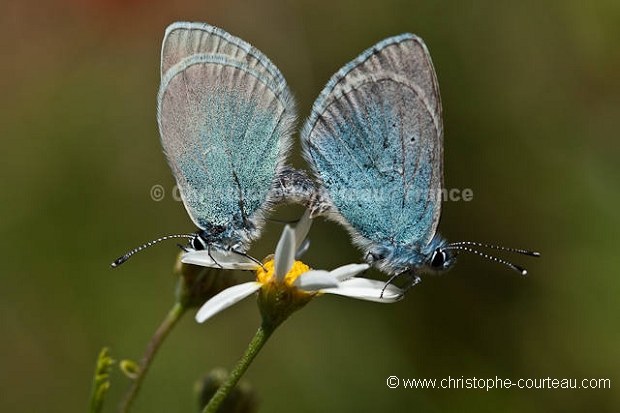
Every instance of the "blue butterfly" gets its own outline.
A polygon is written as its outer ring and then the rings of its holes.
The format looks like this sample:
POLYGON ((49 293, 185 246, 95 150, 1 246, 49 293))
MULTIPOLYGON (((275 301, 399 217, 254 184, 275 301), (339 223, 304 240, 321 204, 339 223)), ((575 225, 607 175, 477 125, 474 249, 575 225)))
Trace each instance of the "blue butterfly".
POLYGON ((189 238, 189 249, 206 251, 203 265, 220 266, 232 253, 240 256, 238 265, 232 260, 233 268, 255 268, 257 262, 246 254, 250 242, 258 238, 264 225, 266 212, 281 198, 277 189, 280 175, 288 171, 285 161, 296 119, 295 103, 282 74, 268 58, 251 45, 219 28, 201 23, 176 22, 166 29, 161 55, 161 84, 158 95, 158 121, 163 149, 178 186, 185 207, 191 219, 199 229, 196 233, 165 236, 146 244, 126 254, 113 263, 113 267, 120 265, 135 253, 155 243, 172 238, 189 238))
POLYGON ((442 109, 437 79, 429 53, 422 39, 412 34, 402 34, 379 42, 339 70, 329 81, 313 105, 312 112, 301 132, 304 156, 311 167, 319 185, 319 201, 315 203, 313 215, 324 215, 344 225, 352 236, 353 242, 365 252, 367 261, 392 277, 388 283, 404 273, 411 277, 411 287, 418 282, 420 273, 445 271, 455 263, 457 251, 469 251, 505 264, 525 275, 525 270, 504 260, 476 251, 472 246, 495 248, 537 256, 534 252, 486 245, 470 242, 448 243, 436 232, 441 214, 441 200, 443 184, 443 136, 442 109))

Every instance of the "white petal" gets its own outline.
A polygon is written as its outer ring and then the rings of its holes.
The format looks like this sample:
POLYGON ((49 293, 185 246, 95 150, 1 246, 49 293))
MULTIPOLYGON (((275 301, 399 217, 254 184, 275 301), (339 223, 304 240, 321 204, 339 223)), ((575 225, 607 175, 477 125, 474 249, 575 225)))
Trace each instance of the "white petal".
POLYGON ((274 269, 277 280, 282 281, 293 265, 295 257, 295 230, 288 225, 286 225, 283 231, 280 239, 276 247, 274 258, 274 269))
POLYGON ((331 275, 338 279, 340 281, 346 280, 346 279, 354 276, 368 269, 370 265, 366 264, 349 264, 337 268, 331 271, 331 275))
POLYGON ((310 239, 306 238, 296 250, 295 259, 298 260, 307 252, 310 246, 310 239))
POLYGON ((216 314, 245 298, 260 289, 262 284, 254 281, 240 284, 231 287, 224 290, 210 299, 200 308, 195 317, 197 322, 202 323, 216 314))
POLYGON ((331 272, 320 270, 313 270, 302 274, 294 281, 293 285, 303 290, 311 292, 321 290, 325 288, 333 288, 338 286, 338 280, 329 273, 331 272))
POLYGON ((385 283, 386 282, 362 278, 354 278, 341 282, 337 288, 322 289, 322 292, 340 295, 369 301, 373 301, 383 303, 392 303, 398 301, 403 298, 403 290, 391 284, 386 286, 385 283), (383 295, 381 295, 383 290, 383 295))
POLYGON ((190 251, 183 254, 181 260, 183 263, 216 268, 250 270, 255 270, 258 266, 258 264, 250 258, 235 252, 212 248, 209 250, 190 251))
POLYGON ((295 250, 298 251, 302 245, 307 236, 310 229, 312 223, 312 219, 310 217, 310 212, 308 208, 306 210, 295 227, 295 250))

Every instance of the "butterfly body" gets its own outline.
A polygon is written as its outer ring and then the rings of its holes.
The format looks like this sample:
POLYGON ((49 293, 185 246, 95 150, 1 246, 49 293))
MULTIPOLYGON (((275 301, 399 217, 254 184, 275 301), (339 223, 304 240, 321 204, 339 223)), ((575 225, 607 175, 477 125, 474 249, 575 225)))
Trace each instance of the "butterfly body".
MULTIPOLYGON (((334 75, 317 100, 302 132, 305 157, 312 167, 323 193, 321 203, 324 215, 341 223, 349 230, 355 244, 365 251, 367 261, 389 275, 433 268, 433 257, 446 243, 436 232, 441 210, 441 191, 443 184, 443 131, 439 90, 428 51, 420 38, 410 33, 386 39, 364 52, 334 75)), ((450 263, 454 260, 446 260, 440 267, 450 263)))
POLYGON ((260 235, 266 213, 272 206, 276 196, 273 191, 276 177, 285 166, 285 157, 290 145, 290 135, 295 119, 295 106, 285 81, 278 69, 259 51, 247 43, 218 28, 206 24, 178 22, 169 26, 163 40, 161 67, 162 80, 158 96, 158 120, 163 148, 189 215, 200 230, 190 244, 197 249, 217 248, 245 252, 251 242, 260 235))

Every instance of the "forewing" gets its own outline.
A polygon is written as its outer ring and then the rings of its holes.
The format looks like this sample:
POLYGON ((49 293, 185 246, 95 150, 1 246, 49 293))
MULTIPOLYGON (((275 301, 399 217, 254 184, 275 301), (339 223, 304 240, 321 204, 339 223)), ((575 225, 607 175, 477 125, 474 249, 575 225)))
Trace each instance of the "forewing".
POLYGON ((243 231, 246 239, 251 238, 250 230, 259 229, 263 223, 263 215, 273 196, 270 190, 277 172, 284 166, 284 158, 290 145, 290 135, 295 119, 294 103, 283 77, 271 62, 259 51, 243 41, 219 29, 204 24, 188 23, 175 23, 167 30, 162 49, 162 81, 158 97, 158 119, 162 143, 188 213, 196 225, 203 229, 216 225, 243 231))
POLYGON ((315 103, 311 114, 302 131, 304 154, 332 202, 355 235, 361 235, 360 243, 388 241, 401 245, 425 246, 434 237, 441 211, 441 190, 443 186, 443 131, 439 90, 433 66, 428 52, 422 40, 412 34, 405 34, 382 41, 345 66, 333 76, 315 103))
POLYGON ((167 27, 162 47, 161 60, 161 74, 162 78, 171 67, 188 57, 199 54, 215 56, 219 55, 240 63, 247 69, 260 75, 264 81, 269 83, 269 87, 279 93, 286 88, 286 83, 282 75, 275 65, 260 51, 246 42, 217 27, 203 23, 185 22, 176 22, 167 27))

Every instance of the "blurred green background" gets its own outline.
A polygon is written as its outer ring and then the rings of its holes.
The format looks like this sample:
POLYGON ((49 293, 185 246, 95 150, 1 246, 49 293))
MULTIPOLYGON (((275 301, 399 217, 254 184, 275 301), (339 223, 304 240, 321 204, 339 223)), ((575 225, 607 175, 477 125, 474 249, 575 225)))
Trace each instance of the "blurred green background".
MULTIPOLYGON (((620 345, 620 256, 618 252, 620 183, 618 128, 620 124, 620 4, 617 0, 537 2, 451 1, 209 1, 33 0, 3 4, 0 22, 5 75, 0 78, 0 98, 2 137, 0 238, 3 266, 0 282, 0 412, 85 412, 95 359, 102 346, 110 346, 113 357, 138 360, 152 333, 173 303, 175 281, 171 271, 178 249, 171 243, 152 248, 113 272, 108 263, 130 248, 161 235, 194 230, 182 204, 171 198, 174 182, 159 145, 156 115, 160 45, 166 25, 177 20, 202 21, 217 25, 257 46, 282 70, 298 100, 302 121, 330 75, 360 52, 386 36, 408 31, 425 38, 437 70, 445 114, 445 183, 448 188, 473 188, 473 202, 445 202, 440 231, 449 240, 478 240, 540 250, 543 258, 508 257, 530 270, 526 279, 495 263, 464 254, 456 268, 442 277, 427 277, 399 304, 383 305, 330 296, 319 297, 280 328, 245 375, 260 395, 262 412, 375 411, 418 412, 468 411, 541 412, 620 411, 620 345), (612 389, 412 390, 385 386, 388 375, 404 378, 532 378, 611 379, 612 389), (156 183, 166 188, 165 200, 154 203, 149 192, 156 183)), ((256 329, 260 316, 253 300, 247 300, 201 326, 188 314, 164 344, 135 405, 135 412, 195 412, 192 383, 215 366, 232 367, 256 329)), ((318 269, 361 260, 342 228, 319 220, 312 230, 312 248, 303 260, 318 269)), ((252 252, 260 257, 273 250, 282 225, 271 224, 252 252)), ((115 369, 106 411, 114 411, 129 380, 115 369)), ((300 209, 277 210, 276 217, 293 218, 300 209)), ((297 154, 291 162, 304 167, 297 154)))

